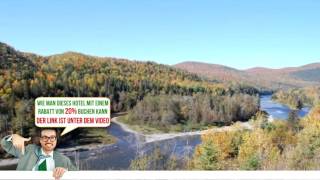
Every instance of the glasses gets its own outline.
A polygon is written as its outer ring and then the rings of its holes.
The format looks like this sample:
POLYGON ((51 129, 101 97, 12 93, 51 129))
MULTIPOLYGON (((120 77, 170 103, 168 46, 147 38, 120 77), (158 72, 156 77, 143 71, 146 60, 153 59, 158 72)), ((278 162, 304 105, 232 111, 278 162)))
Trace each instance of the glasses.
POLYGON ((45 141, 46 141, 50 140, 51 142, 56 140, 58 138, 55 136, 49 136, 51 137, 45 136, 41 136, 41 139, 45 141))

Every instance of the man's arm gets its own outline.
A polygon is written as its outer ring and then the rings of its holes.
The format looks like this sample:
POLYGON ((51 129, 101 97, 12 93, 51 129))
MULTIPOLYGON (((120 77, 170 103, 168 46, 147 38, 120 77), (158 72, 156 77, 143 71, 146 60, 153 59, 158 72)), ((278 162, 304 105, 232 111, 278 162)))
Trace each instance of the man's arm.
POLYGON ((26 138, 19 136, 21 135, 14 134, 13 135, 5 136, 6 137, 2 138, 1 143, 2 148, 8 153, 18 158, 22 155, 24 154, 25 149, 25 145, 24 143, 31 140, 31 138, 26 138))
POLYGON ((11 135, 7 135, 9 136, 4 136, 6 137, 2 138, 1 143, 2 148, 9 154, 13 155, 13 156, 18 158, 19 157, 21 156, 21 151, 17 150, 13 145, 12 141, 12 137, 11 135))

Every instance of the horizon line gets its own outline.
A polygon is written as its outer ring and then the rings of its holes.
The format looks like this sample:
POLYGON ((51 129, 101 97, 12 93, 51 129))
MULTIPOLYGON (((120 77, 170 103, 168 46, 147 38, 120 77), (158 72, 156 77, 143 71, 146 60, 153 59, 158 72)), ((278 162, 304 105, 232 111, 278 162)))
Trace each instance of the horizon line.
POLYGON ((94 57, 99 58, 110 58, 120 60, 124 60, 142 62, 152 62, 163 65, 167 65, 173 67, 178 64, 190 62, 188 63, 198 63, 202 64, 215 65, 222 66, 242 71, 244 71, 257 68, 261 68, 265 69, 276 70, 290 68, 296 68, 308 65, 316 64, 320 63, 320 61, 315 60, 315 61, 309 63, 292 66, 273 67, 260 65, 253 66, 245 68, 239 68, 228 65, 217 63, 212 62, 207 60, 181 60, 178 62, 174 64, 166 64, 153 59, 146 59, 140 58, 142 59, 128 57, 120 56, 97 55, 94 55, 90 53, 82 52, 74 50, 68 50, 61 52, 47 54, 43 54, 26 50, 21 50, 16 48, 10 44, 6 42, 0 41, 0 43, 2 43, 12 48, 16 51, 23 53, 27 53, 37 55, 37 56, 48 57, 57 55, 61 55, 69 53, 81 54, 82 55, 94 57))

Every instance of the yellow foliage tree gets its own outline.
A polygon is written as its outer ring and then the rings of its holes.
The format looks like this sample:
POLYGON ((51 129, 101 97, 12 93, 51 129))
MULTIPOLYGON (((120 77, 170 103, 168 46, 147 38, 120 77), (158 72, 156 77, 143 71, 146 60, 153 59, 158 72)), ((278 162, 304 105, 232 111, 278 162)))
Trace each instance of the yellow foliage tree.
POLYGON ((297 145, 295 149, 291 152, 290 157, 290 168, 292 169, 307 170, 318 170, 320 167, 320 106, 317 106, 310 112, 308 116, 301 121, 301 124, 303 128, 297 137, 297 145))

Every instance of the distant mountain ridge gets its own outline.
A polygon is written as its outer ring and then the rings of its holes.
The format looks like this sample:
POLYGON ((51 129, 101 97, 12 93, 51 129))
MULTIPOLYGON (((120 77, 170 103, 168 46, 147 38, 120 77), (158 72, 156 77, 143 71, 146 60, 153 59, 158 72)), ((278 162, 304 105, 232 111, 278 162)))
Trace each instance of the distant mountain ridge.
POLYGON ((320 85, 320 63, 314 63, 305 65, 298 67, 289 67, 278 69, 274 69, 262 67, 258 67, 252 68, 245 70, 240 70, 222 65, 188 61, 177 64, 174 67, 185 70, 189 72, 197 74, 208 78, 212 80, 225 81, 233 81, 245 83, 256 86, 269 89, 277 89, 299 87, 311 86, 316 85, 320 85))
POLYGON ((250 68, 243 71, 249 72, 253 72, 270 71, 276 71, 289 72, 293 72, 305 70, 317 68, 320 68, 320 63, 309 63, 311 64, 302 65, 304 66, 292 67, 287 67, 276 69, 273 68, 259 67, 250 68))
MULTIPOLYGON (((29 70, 36 71, 41 67, 52 65, 57 67, 61 67, 69 64, 78 68, 82 65, 91 65, 90 60, 99 61, 104 65, 108 63, 113 73, 117 72, 120 77, 124 76, 131 80, 132 76, 144 79, 152 78, 154 83, 161 84, 165 83, 170 84, 177 84, 189 87, 203 80, 220 84, 229 83, 240 83, 268 90, 273 90, 287 88, 320 85, 320 63, 313 63, 298 67, 290 67, 278 69, 273 69, 262 67, 256 67, 245 70, 241 70, 217 64, 212 64, 189 61, 180 63, 173 66, 157 64, 152 62, 132 61, 126 59, 122 59, 109 57, 98 57, 75 52, 67 52, 50 56, 41 56, 31 53, 20 52, 8 45, 0 42, 0 69, 10 69, 13 71, 29 70), (117 67, 115 70, 113 67, 117 67)), ((28 71, 24 71, 30 74, 18 74, 19 77, 31 77, 33 73, 28 71)))

